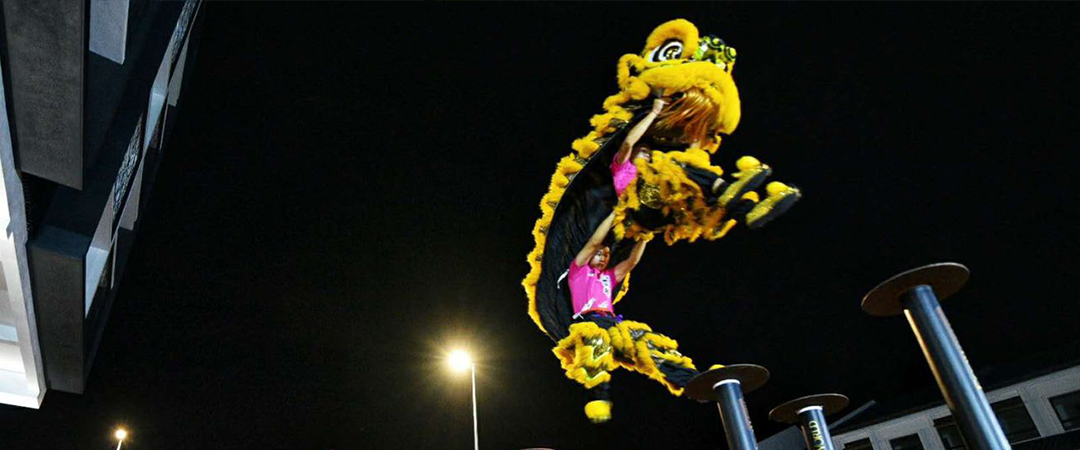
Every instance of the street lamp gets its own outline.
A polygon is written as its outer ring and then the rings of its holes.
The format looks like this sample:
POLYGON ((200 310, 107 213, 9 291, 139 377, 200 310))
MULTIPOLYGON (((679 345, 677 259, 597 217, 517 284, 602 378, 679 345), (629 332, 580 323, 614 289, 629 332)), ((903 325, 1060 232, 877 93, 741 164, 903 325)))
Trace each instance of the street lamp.
POLYGON ((125 429, 119 427, 114 433, 114 437, 119 441, 116 450, 120 450, 123 442, 127 437, 128 433, 125 429))
POLYGON ((459 349, 452 352, 449 356, 448 360, 452 369, 457 372, 462 372, 468 369, 471 371, 472 393, 472 405, 474 432, 474 442, 475 450, 479 450, 478 438, 477 415, 476 389, 475 368, 475 364, 467 352, 459 349))

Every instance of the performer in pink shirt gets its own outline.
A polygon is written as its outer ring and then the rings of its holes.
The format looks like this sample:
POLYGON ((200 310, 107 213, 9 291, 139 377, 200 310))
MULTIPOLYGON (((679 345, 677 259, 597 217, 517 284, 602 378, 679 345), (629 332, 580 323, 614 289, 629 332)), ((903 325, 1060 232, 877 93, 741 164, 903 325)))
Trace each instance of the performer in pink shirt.
POLYGON ((612 227, 615 214, 611 214, 600 224, 572 262, 565 277, 573 308, 575 321, 570 327, 570 335, 559 342, 554 351, 560 359, 568 377, 580 382, 589 390, 591 400, 586 404, 585 411, 589 419, 596 423, 610 420, 612 404, 609 389, 610 371, 621 366, 644 374, 664 384, 673 394, 680 394, 687 381, 697 373, 691 359, 680 354, 674 340, 654 332, 645 324, 626 320, 615 314, 613 293, 626 276, 639 263, 648 240, 637 241, 627 259, 610 267, 611 248, 604 243, 612 227))
POLYGON ((655 98, 650 112, 629 130, 619 150, 614 156, 610 167, 614 183, 614 188, 618 197, 622 196, 627 187, 636 179, 637 171, 634 161, 638 159, 649 160, 651 149, 646 145, 637 145, 642 138, 662 111, 666 104, 665 98, 655 98))
MULTIPOLYGON (((648 166, 654 146, 661 150, 670 150, 672 143, 666 132, 652 130, 658 118, 672 120, 672 116, 684 116, 694 113, 680 104, 680 96, 670 108, 671 99, 657 96, 653 101, 651 110, 628 131, 618 151, 613 157, 610 169, 617 198, 622 198, 626 189, 638 181, 638 160, 648 166)), ((772 171, 767 168, 746 182, 734 184, 732 192, 725 192, 725 179, 712 171, 686 163, 678 163, 679 168, 691 182, 697 185, 702 199, 709 208, 715 207, 724 193, 729 200, 721 206, 727 210, 726 216, 746 224, 746 214, 756 205, 757 201, 743 198, 743 194, 757 188, 772 171)), ((653 229, 660 228, 673 221, 663 213, 659 205, 642 205, 631 217, 644 228, 653 229)), ((681 142, 678 147, 700 147, 700 142, 681 142)), ((783 211, 777 208, 775 215, 783 211)))
POLYGON ((613 289, 639 261, 648 241, 640 241, 636 243, 630 257, 614 266, 608 267, 611 251, 603 242, 611 227, 614 215, 609 215, 599 226, 590 240, 571 263, 567 276, 574 312, 574 317, 579 318, 588 313, 595 313, 614 317, 613 302, 613 289))

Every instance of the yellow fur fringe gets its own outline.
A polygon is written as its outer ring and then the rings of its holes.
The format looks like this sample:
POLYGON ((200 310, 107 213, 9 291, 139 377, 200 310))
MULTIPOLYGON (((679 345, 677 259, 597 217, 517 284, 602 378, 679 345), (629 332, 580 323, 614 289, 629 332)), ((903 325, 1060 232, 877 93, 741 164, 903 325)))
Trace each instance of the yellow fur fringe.
POLYGON ((590 389, 611 379, 610 371, 619 367, 638 372, 664 384, 673 395, 681 395, 683 388, 667 380, 656 364, 655 358, 676 366, 695 369, 692 359, 677 352, 678 344, 674 339, 653 332, 649 326, 643 323, 631 321, 623 321, 605 330, 592 322, 581 322, 571 325, 569 336, 559 341, 553 351, 559 359, 567 377, 580 383, 590 389))
MULTIPOLYGON (((665 215, 675 215, 675 224, 665 227, 664 239, 669 246, 682 239, 692 242, 702 237, 710 241, 723 237, 735 224, 735 220, 725 220, 725 210, 717 206, 710 206, 705 203, 700 187, 687 176, 681 165, 692 165, 722 176, 722 169, 709 164, 708 154, 699 148, 691 148, 685 151, 653 152, 649 161, 639 159, 635 161, 638 171, 638 178, 643 184, 656 188, 655 195, 660 200, 665 215)), ((652 237, 653 232, 628 219, 627 214, 644 206, 637 186, 630 186, 623 194, 615 208, 615 223, 614 230, 617 238, 647 239, 652 237)))
POLYGON ((618 367, 613 357, 610 338, 607 331, 602 329, 596 324, 592 322, 579 322, 570 326, 570 335, 559 341, 553 351, 559 359, 567 377, 580 383, 590 389, 602 383, 610 381, 610 371, 618 367))

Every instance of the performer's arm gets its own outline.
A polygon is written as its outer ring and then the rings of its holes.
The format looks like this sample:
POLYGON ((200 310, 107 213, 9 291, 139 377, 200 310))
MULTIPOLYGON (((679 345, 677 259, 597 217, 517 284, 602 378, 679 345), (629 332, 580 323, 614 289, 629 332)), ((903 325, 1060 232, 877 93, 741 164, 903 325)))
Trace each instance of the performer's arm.
POLYGON ((648 241, 642 240, 636 243, 631 254, 628 258, 617 265, 614 270, 615 274, 616 282, 621 282, 625 277, 640 261, 648 241))
POLYGON ((614 212, 612 212, 597 228, 589 240, 575 258, 575 263, 579 266, 585 266, 600 247, 611 228, 614 220, 614 212))
POLYGON ((620 164, 625 163, 630 157, 632 149, 652 124, 659 114, 665 105, 665 101, 661 98, 655 98, 651 111, 629 131, 619 151, 615 156, 615 160, 620 164))

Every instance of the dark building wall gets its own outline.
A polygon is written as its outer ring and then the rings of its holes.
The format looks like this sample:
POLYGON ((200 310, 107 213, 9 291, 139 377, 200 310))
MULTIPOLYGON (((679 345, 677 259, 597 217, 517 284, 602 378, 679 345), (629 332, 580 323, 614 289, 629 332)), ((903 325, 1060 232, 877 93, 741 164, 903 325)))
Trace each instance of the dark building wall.
POLYGON ((82 291, 85 281, 85 248, 90 244, 87 237, 55 227, 44 227, 37 245, 29 246, 29 261, 32 285, 34 289, 39 340, 49 388, 74 393, 82 393, 85 376, 83 369, 84 335, 84 319, 82 303, 68 301, 70 289, 82 291), (46 288, 43 282, 53 283, 54 288, 46 288))
POLYGON ((16 0, 2 3, 5 45, 1 51, 22 64, 12 64, 12 115, 17 125, 15 149, 30 200, 31 232, 27 248, 41 350, 48 388, 81 394, 108 317, 120 274, 133 245, 139 209, 144 206, 160 160, 161 140, 153 136, 168 129, 176 114, 167 114, 170 81, 191 70, 189 61, 178 71, 180 50, 188 42, 188 60, 194 56, 193 24, 200 2, 131 2, 126 18, 126 30, 122 63, 89 52, 89 2, 78 2, 79 14, 71 13, 73 2, 16 0), (56 83, 64 83, 68 89, 51 90, 56 83), (50 53, 54 46, 66 46, 63 52, 50 53))
POLYGON ((10 76, 9 100, 12 104, 17 163, 20 170, 80 190, 83 183, 83 123, 84 65, 87 52, 86 32, 88 26, 86 4, 78 1, 58 0, 12 0, 0 3, 4 10, 7 65, 10 76))

